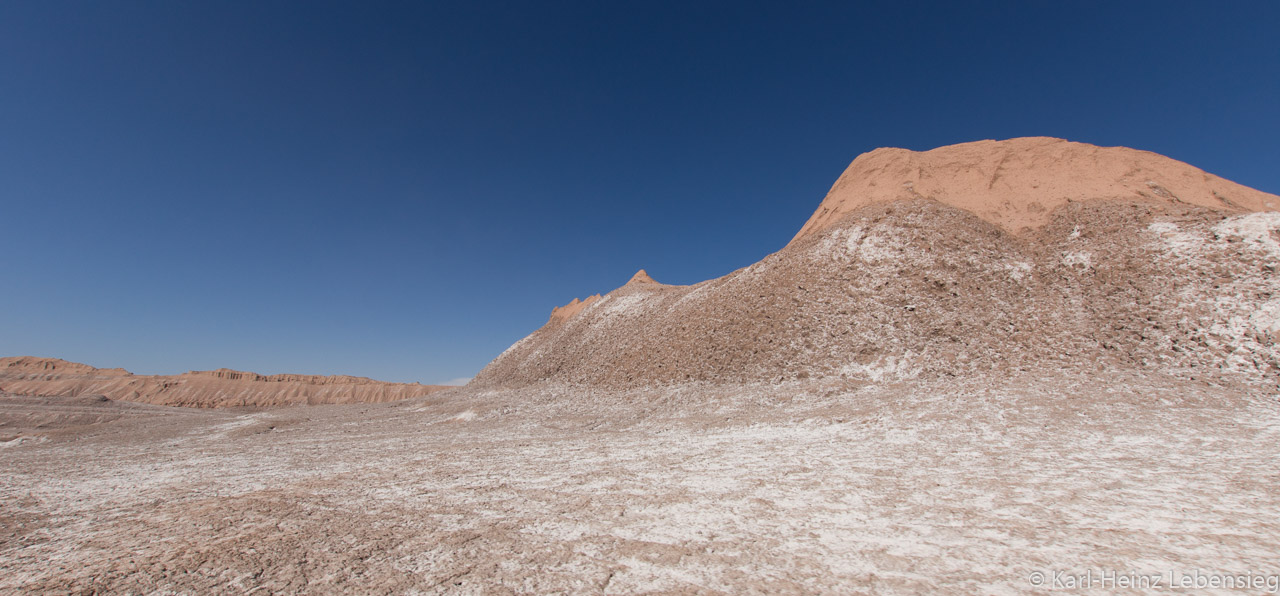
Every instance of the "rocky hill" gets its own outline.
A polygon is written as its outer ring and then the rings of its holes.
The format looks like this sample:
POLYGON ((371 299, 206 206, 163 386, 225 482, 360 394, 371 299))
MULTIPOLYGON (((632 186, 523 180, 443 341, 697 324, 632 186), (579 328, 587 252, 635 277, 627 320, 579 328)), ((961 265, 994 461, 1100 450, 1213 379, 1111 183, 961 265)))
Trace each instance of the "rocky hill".
POLYGON ((1166 373, 1188 379, 1275 385, 1280 378, 1280 216, 1280 197, 1247 188, 1154 153, 1040 138, 965 143, 924 152, 883 148, 857 157, 789 245, 749 267, 689 287, 659 284, 643 272, 620 289, 557 309, 544 327, 507 349, 475 378, 474 388, 519 388, 541 382, 620 389, 691 382, 744 383, 819 378, 854 383, 1034 371, 1042 368, 1117 369, 1166 373))
POLYGON ((170 406, 211 407, 250 406, 262 407, 307 404, 360 403, 389 402, 423 395, 447 388, 439 386, 382 382, 362 377, 303 375, 263 375, 226 369, 196 371, 170 376, 135 375, 123 369, 99 369, 88 365, 56 359, 25 357, 0 358, 0 391, 11 394, 44 397, 69 397, 102 396, 111 399, 170 406))

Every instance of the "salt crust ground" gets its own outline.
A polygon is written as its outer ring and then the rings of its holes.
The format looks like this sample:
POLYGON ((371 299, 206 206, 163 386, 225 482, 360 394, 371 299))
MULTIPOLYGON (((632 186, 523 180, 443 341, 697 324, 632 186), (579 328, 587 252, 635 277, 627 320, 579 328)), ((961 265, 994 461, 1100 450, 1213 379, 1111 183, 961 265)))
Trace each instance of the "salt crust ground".
POLYGON ((1139 572, 1280 573, 1280 405, 1272 394, 1139 373, 1060 371, 989 381, 917 381, 902 385, 818 382, 728 386, 689 385, 606 394, 544 384, 515 393, 454 390, 412 401, 366 406, 315 406, 266 411, 196 411, 145 406, 0 397, 0 419, 27 425, 0 449, 0 593, 63 593, 89 589, 112 593, 642 593, 1028 593, 1031 572, 1110 570, 1139 572), (59 420, 89 425, 59 430, 59 420))

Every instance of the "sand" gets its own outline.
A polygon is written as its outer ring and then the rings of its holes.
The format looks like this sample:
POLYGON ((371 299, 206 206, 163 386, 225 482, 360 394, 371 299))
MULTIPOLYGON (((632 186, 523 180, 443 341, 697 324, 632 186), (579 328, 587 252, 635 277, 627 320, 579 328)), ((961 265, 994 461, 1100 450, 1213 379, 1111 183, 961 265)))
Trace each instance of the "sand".
MULTIPOLYGON (((1280 480, 1273 464, 1280 455, 1280 410, 1275 399, 1154 375, 1035 375, 1016 379, 839 387, 810 382, 602 393, 557 386, 502 394, 462 389, 393 404, 301 407, 254 412, 157 408, 73 432, 0 446, 0 592, 200 593, 287 592, 497 593, 887 593, 1038 594, 1032 573, 1278 573, 1280 480)), ((29 411, 61 407, 52 401, 22 406, 29 411)), ((14 413, 9 401, 0 399, 0 417, 14 413)))

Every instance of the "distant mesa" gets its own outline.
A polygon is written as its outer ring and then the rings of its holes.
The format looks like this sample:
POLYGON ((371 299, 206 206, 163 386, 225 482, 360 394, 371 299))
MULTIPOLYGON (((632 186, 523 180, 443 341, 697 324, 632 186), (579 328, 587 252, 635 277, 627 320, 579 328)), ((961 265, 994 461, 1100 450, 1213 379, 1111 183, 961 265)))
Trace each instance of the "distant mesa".
POLYGON ((1228 382, 1280 384, 1280 212, 1280 197, 1231 182, 1184 163, 1146 151, 1037 137, 960 144, 921 152, 888 148, 859 155, 835 182, 815 212, 786 246, 749 267, 691 286, 660 285, 641 269, 623 287, 554 309, 548 323, 504 352, 474 378, 473 388, 518 388, 547 383, 622 390, 683 383, 768 383, 821 380, 836 383, 886 383, 909 379, 1001 374, 1043 368, 1104 367, 1228 382))
POLYGON ((42 397, 70 397, 129 401, 171 406, 210 407, 254 406, 266 407, 307 404, 358 403, 388 402, 424 395, 447 388, 442 386, 383 382, 361 377, 280 374, 265 375, 222 368, 211 371, 193 371, 178 375, 135 375, 123 369, 99 369, 88 365, 52 358, 22 357, 0 358, 0 383, 9 394, 42 397))

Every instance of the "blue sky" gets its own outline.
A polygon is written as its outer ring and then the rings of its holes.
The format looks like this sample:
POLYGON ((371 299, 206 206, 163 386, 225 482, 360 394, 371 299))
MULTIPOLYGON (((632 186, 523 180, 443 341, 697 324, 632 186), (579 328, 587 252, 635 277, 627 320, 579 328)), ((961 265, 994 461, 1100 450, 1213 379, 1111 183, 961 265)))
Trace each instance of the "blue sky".
POLYGON ((543 324, 553 306, 620 286, 640 267, 665 283, 691 283, 723 275, 782 247, 811 214, 832 182, 856 155, 883 145, 922 149, 978 139, 1038 135, 1157 151, 1261 190, 1280 193, 1280 2, 781 3, 713 2, 59 2, 0 2, 0 273, 0 355, 39 354, 149 374, 227 367, 265 372, 344 373, 398 381, 438 382, 472 375, 513 342, 543 324))

